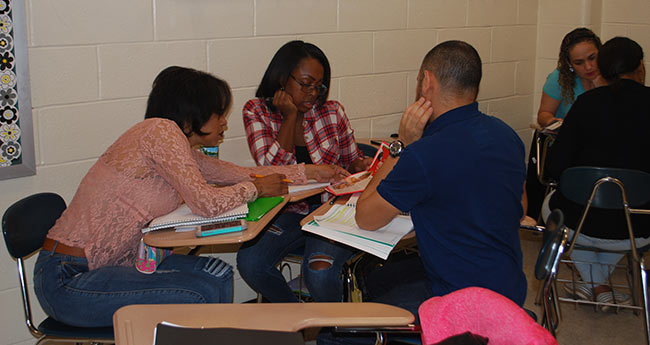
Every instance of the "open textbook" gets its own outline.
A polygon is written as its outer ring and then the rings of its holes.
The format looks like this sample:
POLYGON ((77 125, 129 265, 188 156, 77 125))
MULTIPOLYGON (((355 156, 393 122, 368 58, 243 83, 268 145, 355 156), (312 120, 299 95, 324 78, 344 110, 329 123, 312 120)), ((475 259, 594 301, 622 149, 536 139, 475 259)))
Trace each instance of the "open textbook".
POLYGON ((367 170, 351 175, 339 182, 326 187, 325 190, 337 196, 355 193, 363 191, 365 189, 376 172, 380 167, 388 156, 388 144, 382 142, 370 165, 367 170))
POLYGON ((313 221, 306 224, 301 229, 322 236, 367 252, 383 259, 387 258, 392 250, 402 237, 413 230, 413 224, 410 216, 399 215, 392 220, 389 224, 375 231, 364 230, 359 228, 356 224, 355 219, 355 208, 352 204, 342 205, 336 205, 332 206, 328 212, 321 216, 315 216, 313 221))

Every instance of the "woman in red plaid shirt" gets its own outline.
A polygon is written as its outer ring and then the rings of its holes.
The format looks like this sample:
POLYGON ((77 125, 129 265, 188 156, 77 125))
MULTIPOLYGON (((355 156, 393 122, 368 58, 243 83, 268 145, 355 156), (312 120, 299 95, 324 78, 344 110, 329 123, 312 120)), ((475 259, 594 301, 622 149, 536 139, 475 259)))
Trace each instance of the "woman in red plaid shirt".
MULTIPOLYGON (((271 61, 256 92, 256 98, 249 100, 243 108, 243 117, 250 151, 258 165, 286 165, 299 163, 332 164, 341 166, 353 173, 365 170, 372 158, 365 158, 357 145, 348 119, 341 104, 336 101, 327 101, 331 72, 329 63, 324 53, 315 45, 301 41, 290 41, 280 48, 271 61)), ((298 300, 275 265, 288 254, 304 250, 303 278, 313 299, 322 302, 342 300, 342 283, 340 275, 342 264, 357 251, 353 248, 302 232, 299 222, 310 211, 310 204, 303 202, 289 206, 261 236, 242 247, 237 256, 238 270, 248 285, 272 302, 297 302, 298 300)), ((320 204, 318 200, 311 203, 312 209, 320 204)))

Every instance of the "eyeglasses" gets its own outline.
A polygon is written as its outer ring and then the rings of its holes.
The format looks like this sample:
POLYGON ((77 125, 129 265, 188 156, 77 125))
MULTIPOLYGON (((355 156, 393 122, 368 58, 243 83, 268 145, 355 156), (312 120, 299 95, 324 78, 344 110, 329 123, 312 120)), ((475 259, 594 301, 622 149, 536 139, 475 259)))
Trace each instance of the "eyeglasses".
POLYGON ((288 75, 294 80, 294 81, 300 85, 301 89, 302 92, 306 93, 310 93, 315 90, 319 95, 325 94, 326 91, 327 93, 328 87, 323 84, 315 85, 307 84, 302 82, 296 78, 291 74, 288 75))

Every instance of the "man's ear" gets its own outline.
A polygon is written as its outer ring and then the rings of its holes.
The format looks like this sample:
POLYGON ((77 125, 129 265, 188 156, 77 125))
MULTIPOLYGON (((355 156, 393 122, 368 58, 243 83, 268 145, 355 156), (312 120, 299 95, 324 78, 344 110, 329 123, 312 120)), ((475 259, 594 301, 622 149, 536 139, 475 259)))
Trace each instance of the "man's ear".
POLYGON ((421 89, 422 95, 428 95, 433 94, 436 89, 438 86, 437 80, 435 76, 432 71, 426 70, 423 71, 422 81, 422 85, 421 89))

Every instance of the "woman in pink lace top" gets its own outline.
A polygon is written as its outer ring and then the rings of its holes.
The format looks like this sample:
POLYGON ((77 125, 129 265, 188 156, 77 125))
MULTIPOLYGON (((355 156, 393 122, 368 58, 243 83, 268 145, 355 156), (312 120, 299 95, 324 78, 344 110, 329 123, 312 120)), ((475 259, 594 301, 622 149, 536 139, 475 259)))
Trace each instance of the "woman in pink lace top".
POLYGON ((153 275, 141 274, 134 266, 142 228, 154 218, 170 212, 185 202, 194 213, 206 217, 214 216, 258 197, 285 194, 288 186, 280 180, 285 177, 304 184, 307 179, 330 180, 342 172, 340 168, 324 165, 299 165, 280 167, 242 167, 202 154, 195 149, 199 146, 216 146, 223 138, 231 102, 231 93, 227 83, 207 73, 180 67, 169 67, 161 72, 155 80, 148 101, 145 119, 124 133, 98 160, 83 179, 70 205, 49 232, 35 267, 35 292, 46 313, 59 321, 76 326, 111 326, 113 312, 123 305, 142 303, 209 303, 232 302, 232 267, 218 258, 176 255, 165 258, 153 275), (251 174, 266 175, 254 180, 251 174), (228 186, 217 189, 212 183, 228 186))

